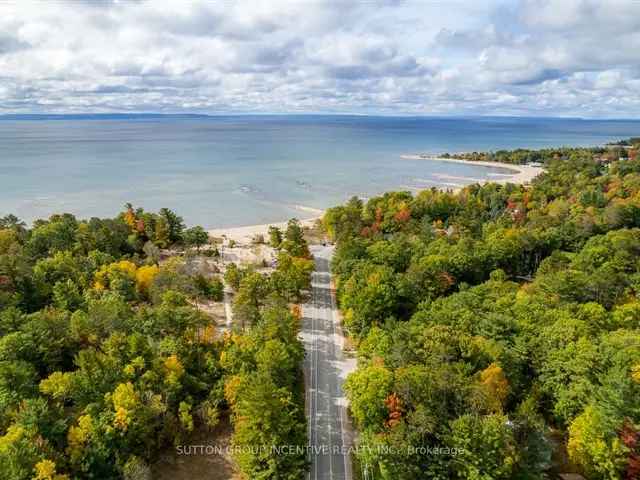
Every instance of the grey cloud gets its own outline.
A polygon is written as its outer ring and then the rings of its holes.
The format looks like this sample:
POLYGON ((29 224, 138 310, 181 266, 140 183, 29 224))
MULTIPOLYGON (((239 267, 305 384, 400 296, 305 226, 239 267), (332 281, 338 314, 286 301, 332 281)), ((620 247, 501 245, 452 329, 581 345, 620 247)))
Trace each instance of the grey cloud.
POLYGON ((560 70, 554 69, 544 68, 524 75, 519 78, 515 78, 509 82, 513 85, 533 85, 544 82, 549 80, 553 80, 561 78, 566 74, 560 70))
POLYGON ((13 36, 0 32, 0 55, 8 53, 12 53, 21 50, 29 48, 30 46, 28 43, 21 41, 13 36))

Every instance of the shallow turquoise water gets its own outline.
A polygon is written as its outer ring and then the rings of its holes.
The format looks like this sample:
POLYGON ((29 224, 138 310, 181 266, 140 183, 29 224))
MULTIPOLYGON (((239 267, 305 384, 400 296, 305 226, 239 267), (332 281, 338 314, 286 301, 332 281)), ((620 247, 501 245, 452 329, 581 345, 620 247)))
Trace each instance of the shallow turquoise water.
POLYGON ((279 221, 294 216, 302 218, 312 215, 295 207, 325 208, 337 204, 354 194, 368 196, 390 189, 415 189, 438 185, 459 184, 494 177, 504 171, 481 167, 429 161, 400 159, 400 155, 408 153, 477 150, 568 145, 593 145, 640 134, 640 121, 591 121, 572 119, 478 118, 420 118, 333 116, 226 116, 221 117, 112 118, 94 117, 75 119, 0 119, 0 214, 13 213, 28 221, 58 212, 71 212, 82 217, 115 215, 127 201, 154 211, 165 206, 177 210, 190 224, 197 223, 210 228, 279 221))

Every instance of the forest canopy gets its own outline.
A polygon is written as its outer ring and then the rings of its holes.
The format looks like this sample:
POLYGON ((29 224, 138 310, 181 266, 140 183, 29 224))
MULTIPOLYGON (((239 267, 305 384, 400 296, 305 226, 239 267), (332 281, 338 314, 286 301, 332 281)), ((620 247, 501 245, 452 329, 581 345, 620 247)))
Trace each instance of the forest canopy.
MULTIPOLYGON (((223 416, 231 417, 233 446, 280 445, 306 445, 301 372, 302 345, 297 337, 300 313, 289 305, 308 285, 312 265, 305 240, 298 236, 299 223, 291 221, 287 249, 278 251, 279 265, 270 273, 260 273, 250 268, 235 269, 240 278, 234 308, 247 322, 224 333, 218 332, 209 315, 198 307, 204 300, 221 300, 223 292, 222 277, 201 269, 201 255, 218 255, 217 247, 209 244, 208 234, 200 227, 186 229, 182 218, 167 208, 155 214, 127 205, 118 218, 80 220, 69 214, 55 215, 46 220, 37 220, 30 229, 12 214, 0 219, 0 480, 90 478, 150 478, 150 467, 161 451, 185 443, 195 429, 214 428, 223 416)), ((306 466, 305 455, 276 455, 239 449, 235 461, 245 478, 272 478, 297 479, 306 466)))

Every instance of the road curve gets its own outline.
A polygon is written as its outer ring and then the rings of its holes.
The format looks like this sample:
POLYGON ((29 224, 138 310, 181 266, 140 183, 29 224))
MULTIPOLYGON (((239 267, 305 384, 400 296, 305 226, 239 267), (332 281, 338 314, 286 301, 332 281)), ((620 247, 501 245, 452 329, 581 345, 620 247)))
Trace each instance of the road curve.
POLYGON ((306 478, 310 480, 352 480, 352 469, 349 451, 353 440, 353 433, 346 409, 347 403, 343 391, 343 383, 346 376, 355 366, 355 360, 344 358, 343 351, 344 340, 338 318, 334 295, 331 289, 329 267, 332 247, 311 247, 315 260, 315 270, 312 276, 312 289, 310 302, 303 306, 303 320, 302 337, 305 348, 305 361, 304 366, 310 454, 310 469, 306 478))

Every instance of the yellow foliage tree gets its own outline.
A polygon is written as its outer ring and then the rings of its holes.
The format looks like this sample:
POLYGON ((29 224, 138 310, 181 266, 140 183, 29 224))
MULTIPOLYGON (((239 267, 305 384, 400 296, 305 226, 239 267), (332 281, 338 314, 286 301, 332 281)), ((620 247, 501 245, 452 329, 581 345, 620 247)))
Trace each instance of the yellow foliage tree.
POLYGON ((149 289, 154 279, 159 272, 159 268, 155 265, 146 265, 141 267, 137 270, 135 274, 136 282, 136 288, 139 294, 144 296, 148 296, 149 289))
POLYGON ((135 213, 132 207, 130 206, 129 206, 124 214, 124 220, 127 225, 132 229, 136 228, 137 221, 135 213))
POLYGON ((225 383, 224 388, 224 395, 229 405, 233 408, 236 402, 237 398, 237 394, 240 387, 242 383, 242 377, 239 375, 234 375, 229 378, 225 383))
POLYGON ((137 267, 133 262, 126 260, 120 260, 122 261, 115 262, 108 265, 103 265, 95 275, 94 288, 97 290, 103 290, 108 288, 109 286, 110 277, 115 273, 123 273, 135 281, 136 279, 137 267))
POLYGON ((46 459, 39 461, 35 466, 34 471, 34 480, 65 480, 69 478, 67 475, 59 474, 56 471, 56 465, 53 461, 46 459))
POLYGON ((85 448, 90 438, 93 427, 92 419, 90 415, 84 415, 78 418, 78 426, 71 426, 68 432, 67 437, 68 444, 67 451, 72 461, 76 462, 82 459, 85 448))
POLYGON ((40 382, 39 388, 42 393, 50 396, 56 400, 63 400, 67 398, 71 392, 73 380, 73 373, 67 372, 53 372, 50 376, 40 382))
POLYGON ((166 358, 164 362, 164 366, 167 372, 169 380, 176 380, 180 378, 184 373, 184 368, 177 355, 174 354, 166 358))
POLYGON ((501 367, 497 363, 492 363, 480 373, 480 381, 487 394, 489 402, 489 408, 496 412, 500 412, 509 393, 509 384, 501 367))
POLYGON ((137 407, 139 402, 139 398, 131 382, 122 383, 117 386, 112 396, 112 401, 115 412, 114 425, 117 428, 121 430, 126 431, 132 420, 132 413, 137 407))
POLYGON ((22 426, 18 425, 12 425, 8 427, 5 435, 0 437, 0 453, 7 453, 11 448, 14 445, 21 441, 26 434, 25 430, 22 426))
POLYGON ((207 326, 203 329, 201 339, 201 343, 209 344, 214 343, 216 336, 216 331, 215 326, 212 324, 207 326))

